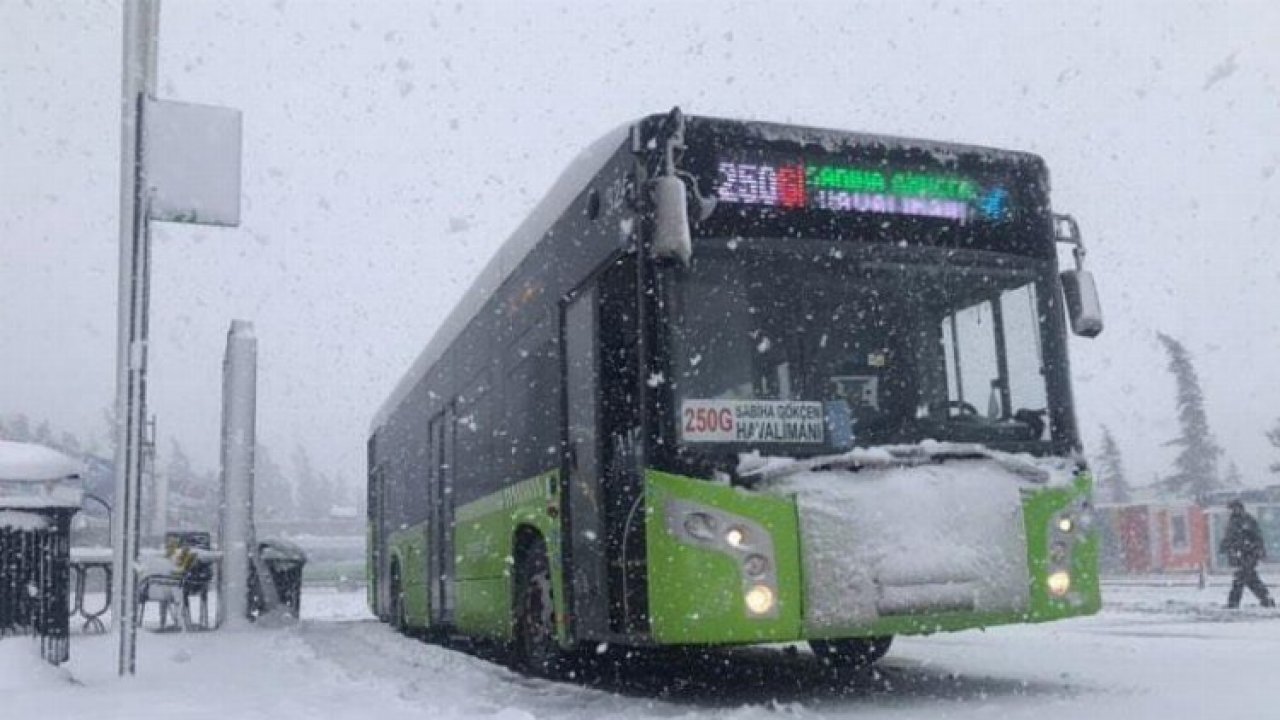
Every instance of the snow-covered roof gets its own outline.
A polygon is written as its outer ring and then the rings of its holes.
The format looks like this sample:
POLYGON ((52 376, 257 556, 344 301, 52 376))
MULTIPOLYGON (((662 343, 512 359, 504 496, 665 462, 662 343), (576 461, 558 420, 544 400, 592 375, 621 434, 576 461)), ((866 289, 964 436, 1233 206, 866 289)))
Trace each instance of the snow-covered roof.
POLYGON ((585 187, 588 180, 603 168, 627 137, 633 124, 629 122, 608 133, 584 150, 561 175, 546 195, 497 252, 469 288, 374 417, 370 427, 370 433, 385 423, 391 414, 462 332, 488 299, 499 289, 585 187))
POLYGON ((35 444, 0 441, 0 509, 80 508, 83 498, 82 463, 50 448, 35 444))
POLYGON ((79 475, 83 469, 82 463, 47 447, 37 444, 0 441, 0 481, 42 481, 60 479, 79 475))

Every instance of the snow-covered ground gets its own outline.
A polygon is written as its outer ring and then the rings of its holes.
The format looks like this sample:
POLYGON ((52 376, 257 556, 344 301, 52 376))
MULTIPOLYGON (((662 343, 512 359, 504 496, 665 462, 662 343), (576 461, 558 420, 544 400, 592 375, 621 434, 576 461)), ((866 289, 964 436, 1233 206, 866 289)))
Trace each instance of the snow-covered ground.
POLYGON ((191 634, 140 633, 139 674, 124 681, 114 677, 115 636, 74 636, 71 663, 56 669, 41 663, 31 638, 0 639, 0 705, 3 718, 106 718, 123 720, 380 718, 517 720, 527 718, 766 718, 781 713, 797 717, 1094 718, 1263 718, 1280 714, 1274 659, 1280 655, 1280 614, 1251 607, 1234 613, 1222 609, 1226 588, 1217 583, 1211 587, 1109 586, 1101 615, 1041 626, 1022 626, 899 640, 876 671, 841 681, 827 677, 810 655, 768 650, 735 651, 693 661, 651 657, 594 674, 590 685, 526 678, 477 657, 398 636, 366 615, 363 594, 306 588, 303 622, 292 629, 191 634))

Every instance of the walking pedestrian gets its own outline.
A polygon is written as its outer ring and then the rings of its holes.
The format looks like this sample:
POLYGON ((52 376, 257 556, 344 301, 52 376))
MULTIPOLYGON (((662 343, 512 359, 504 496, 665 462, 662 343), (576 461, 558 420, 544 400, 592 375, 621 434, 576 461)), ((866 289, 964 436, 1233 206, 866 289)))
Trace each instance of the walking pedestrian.
POLYGON ((1244 588, 1248 587, 1257 598, 1263 607, 1275 607, 1275 603, 1257 572, 1257 565, 1266 555, 1264 539, 1256 519, 1246 511, 1241 501, 1234 500, 1229 503, 1230 515, 1228 525, 1219 548, 1235 571, 1228 599, 1228 608, 1238 608, 1244 588))

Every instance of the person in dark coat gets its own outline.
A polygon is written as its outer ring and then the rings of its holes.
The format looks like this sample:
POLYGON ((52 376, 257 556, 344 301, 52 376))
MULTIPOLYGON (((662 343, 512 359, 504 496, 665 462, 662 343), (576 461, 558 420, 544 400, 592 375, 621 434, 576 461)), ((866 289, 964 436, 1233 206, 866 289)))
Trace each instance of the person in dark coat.
POLYGON ((1228 608, 1238 608, 1244 588, 1248 587, 1257 598, 1263 607, 1275 607, 1275 603, 1257 572, 1257 564, 1266 557, 1264 540, 1257 520, 1246 511, 1241 501, 1235 499, 1229 503, 1230 518, 1219 549, 1227 558, 1231 566, 1236 568, 1228 599, 1228 608))

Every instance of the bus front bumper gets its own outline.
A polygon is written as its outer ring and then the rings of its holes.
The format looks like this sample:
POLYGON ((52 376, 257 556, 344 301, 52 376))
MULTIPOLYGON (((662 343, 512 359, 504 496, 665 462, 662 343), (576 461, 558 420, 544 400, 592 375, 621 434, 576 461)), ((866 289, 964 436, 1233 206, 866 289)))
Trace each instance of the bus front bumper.
MULTIPOLYGON (((984 541, 998 545, 996 532, 1014 538, 976 560, 942 550, 903 553, 891 572, 878 572, 870 579, 854 548, 894 551, 863 537, 865 531, 815 519, 827 497, 807 506, 803 497, 754 492, 651 470, 647 475, 647 534, 649 615, 652 642, 665 645, 745 644, 853 637, 918 634, 1051 620, 1094 613, 1100 605, 1097 577, 1097 537, 1081 526, 1065 561, 1051 526, 1066 508, 1082 506, 1089 496, 1091 480, 1084 474, 1069 485, 1020 490, 1006 516, 998 503, 988 505, 992 518, 956 513, 979 534, 954 547, 969 548, 984 541), (1063 573, 1070 579, 1065 589, 1061 587, 1063 573), (769 569, 760 573, 761 556, 769 569)), ((929 513, 917 511, 914 523, 929 513)))

